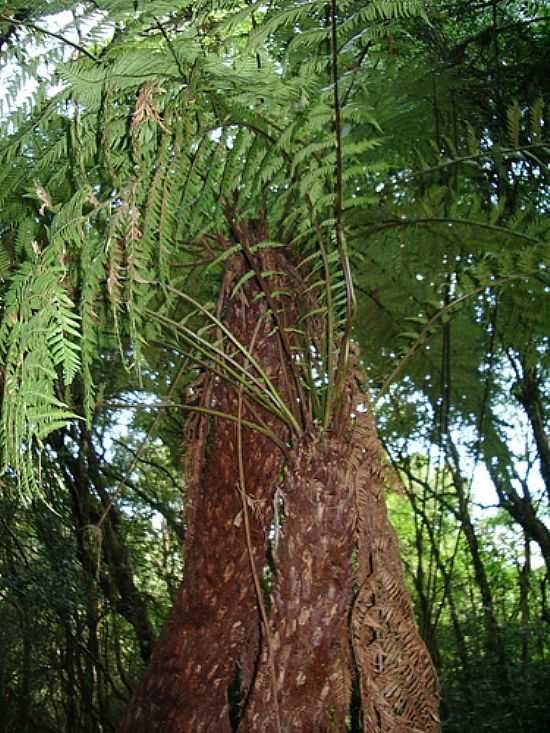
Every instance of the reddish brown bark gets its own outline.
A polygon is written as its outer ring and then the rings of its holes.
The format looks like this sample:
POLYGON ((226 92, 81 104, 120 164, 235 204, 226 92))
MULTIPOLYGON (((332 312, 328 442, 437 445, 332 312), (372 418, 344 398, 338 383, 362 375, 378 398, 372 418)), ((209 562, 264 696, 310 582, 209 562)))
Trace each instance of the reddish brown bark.
MULTIPOLYGON (((216 427, 212 444, 212 453, 201 483, 204 493, 199 499, 195 517, 203 529, 197 532, 186 562, 187 571, 185 579, 159 641, 156 645, 144 681, 134 700, 122 730, 132 732, 230 731, 226 693, 234 674, 236 661, 251 626, 258 625, 256 599, 250 577, 250 565, 241 522, 241 502, 236 487, 236 457, 232 424, 220 421, 216 427)), ((269 494, 279 468, 279 457, 266 437, 245 433, 244 440, 249 472, 248 494, 263 502, 269 502, 269 494)), ((254 517, 251 525, 259 563, 264 541, 263 520, 254 517)), ((218 407, 229 407, 226 401, 219 400, 218 407)), ((264 507, 264 516, 270 513, 264 507)))
POLYGON ((344 730, 344 721, 349 709, 351 686, 351 674, 347 651, 347 612, 351 601, 352 585, 351 557, 353 545, 354 497, 352 482, 347 474, 350 454, 349 431, 352 420, 348 413, 348 431, 338 434, 325 433, 306 438, 293 452, 287 468, 285 484, 285 521, 277 565, 279 574, 273 594, 270 620, 271 640, 264 638, 260 664, 249 704, 239 730, 248 733, 256 732, 315 733, 327 730, 344 730))
POLYGON ((322 733, 345 730, 345 720, 349 710, 352 673, 359 672, 364 733, 436 733, 439 729, 435 676, 430 657, 416 627, 413 610, 405 585, 396 536, 387 518, 384 496, 381 450, 370 412, 364 412, 367 399, 357 388, 362 375, 352 369, 342 385, 338 412, 333 419, 332 430, 305 437, 293 452, 286 471, 284 536, 277 559, 278 578, 272 597, 269 638, 264 637, 259 669, 239 733, 322 733), (352 554, 355 548, 356 554, 352 573, 352 554), (352 604, 352 586, 357 588, 352 604))
MULTIPOLYGON (((235 423, 225 419, 214 419, 205 462, 189 501, 193 505, 185 556, 185 578, 153 654, 144 678, 133 699, 121 728, 121 733, 199 733, 203 731, 228 732, 230 728, 227 696, 237 663, 247 643, 258 638, 259 615, 243 523, 235 423)), ((267 530, 272 513, 272 499, 282 460, 281 450, 267 437, 255 431, 243 428, 243 456, 247 495, 251 504, 250 517, 252 546, 257 573, 264 567, 267 530)), ((270 317, 266 317, 266 300, 256 297, 260 291, 257 280, 253 278, 245 283, 228 303, 222 316, 225 324, 243 344, 249 345, 257 324, 263 318, 252 353, 276 385, 281 385, 279 342, 270 317)), ((213 384, 210 403, 216 410, 237 416, 237 391, 223 380, 215 379, 213 384)), ((256 422, 260 421, 281 438, 286 433, 281 421, 265 410, 245 402, 244 418, 256 422)), ((226 279, 227 292, 237 283, 245 268, 244 259, 240 254, 229 261, 230 277, 226 279)), ((262 232, 255 232, 256 241, 266 237, 262 232)), ((261 270, 269 269, 267 262, 260 262, 261 270)), ((252 644, 248 657, 256 657, 252 644)))
MULTIPOLYGON (((366 400, 357 387, 362 376, 350 368, 347 379, 340 380, 338 409, 328 430, 304 422, 306 430, 296 432, 285 470, 283 535, 276 557, 276 574, 268 619, 261 618, 250 560, 253 555, 256 580, 262 575, 275 485, 283 461, 279 447, 259 433, 243 428, 242 477, 235 422, 215 419, 207 457, 203 456, 204 435, 199 434, 187 447, 194 481, 187 491, 189 530, 186 542, 186 577, 142 683, 131 706, 120 733, 230 733, 228 689, 239 665, 243 710, 238 733, 319 733, 345 730, 354 670, 359 672, 365 731, 371 733, 435 733, 439 729, 435 681, 429 656, 416 628, 400 562, 398 546, 385 509, 381 452, 371 416, 360 407, 366 400), (250 521, 250 544, 244 532, 247 517, 250 521)), ((308 412, 302 389, 294 380, 291 344, 272 330, 288 319, 299 322, 292 307, 281 309, 280 321, 272 316, 279 306, 262 284, 260 272, 291 271, 281 254, 252 254, 249 232, 233 227, 235 237, 243 242, 244 256, 232 258, 233 286, 247 269, 254 272, 222 313, 225 323, 243 344, 254 342, 254 358, 271 377, 290 406, 308 412)), ((218 379, 212 382, 211 405, 223 412, 237 416, 239 397, 236 388, 218 379)), ((267 426, 279 436, 286 436, 286 428, 271 414, 245 400, 244 417, 267 426)))

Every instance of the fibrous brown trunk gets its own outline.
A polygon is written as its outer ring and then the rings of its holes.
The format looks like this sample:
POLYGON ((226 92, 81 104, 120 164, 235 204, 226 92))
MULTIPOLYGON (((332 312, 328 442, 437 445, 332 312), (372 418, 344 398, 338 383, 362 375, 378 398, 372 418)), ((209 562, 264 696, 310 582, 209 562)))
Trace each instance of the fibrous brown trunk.
MULTIPOLYGON (((254 639, 259 639, 258 628, 260 623, 256 593, 252 579, 250 556, 251 549, 257 574, 261 574, 265 561, 266 537, 272 514, 272 500, 282 460, 281 450, 271 439, 252 429, 242 428, 242 454, 250 512, 251 548, 247 545, 243 524, 243 508, 239 485, 239 461, 235 423, 222 417, 213 419, 206 449, 206 420, 200 417, 198 432, 187 447, 194 476, 188 476, 186 507, 188 528, 185 546, 185 578, 154 650, 144 678, 133 699, 121 728, 121 733, 199 733, 203 731, 230 732, 228 692, 244 650, 249 647, 245 658, 255 660, 254 639)), ((255 359, 277 386, 280 362, 279 344, 271 318, 266 316, 266 303, 258 295, 260 291, 256 279, 248 280, 232 298, 226 296, 245 271, 244 257, 237 255, 229 261, 224 297, 226 304, 221 315, 226 326, 243 345, 249 346, 257 325, 261 322, 252 351, 255 359)), ((220 378, 213 378, 207 404, 217 411, 237 416, 238 390, 220 378)), ((243 418, 263 425, 282 438, 286 432, 279 418, 245 400, 243 418)), ((241 231, 241 236, 259 241, 267 237, 260 231, 252 234, 241 231)), ((267 263, 261 262, 261 270, 269 269, 267 263)))
POLYGON ((339 408, 329 430, 305 437, 295 448, 288 463, 284 486, 285 522, 277 566, 278 576, 271 598, 270 639, 264 637, 259 669, 239 733, 320 733, 346 730, 353 673, 359 672, 364 733, 435 733, 439 730, 438 699, 434 670, 428 651, 417 630, 412 607, 405 585, 397 540, 386 513, 381 452, 371 414, 364 412, 365 397, 358 390, 354 371, 343 385, 339 408))
MULTIPOLYGON (((298 322, 293 304, 286 304, 275 319, 274 287, 267 293, 261 281, 263 272, 291 272, 282 255, 252 254, 250 233, 232 229, 244 252, 228 261, 232 284, 239 283, 238 293, 219 315, 241 344, 252 345, 253 358, 272 379, 301 427, 293 434, 282 489, 284 517, 267 617, 257 585, 265 567, 274 492, 282 465, 282 451, 268 437, 223 418, 213 419, 206 452, 206 418, 198 418, 198 430, 188 443, 187 534, 185 550, 186 576, 142 683, 130 707, 120 733, 230 732, 228 693, 238 665, 240 675, 241 711, 238 733, 321 733, 346 730, 353 675, 359 673, 365 733, 434 733, 439 730, 435 681, 429 655, 418 633, 404 582, 396 539, 387 519, 384 498, 380 446, 358 382, 362 377, 352 368, 338 380, 338 397, 327 429, 312 421, 294 369, 290 336, 281 337, 281 329, 298 322), (242 279, 246 267, 255 277, 242 279), (242 427, 242 451, 238 446, 242 427)), ((239 415, 242 390, 212 377, 207 405, 233 416, 239 415)), ((290 437, 280 419, 245 398, 242 417, 265 426, 281 440, 290 437)))
POLYGON ((344 730, 344 721, 349 709, 352 673, 341 663, 346 644, 347 611, 351 601, 352 584, 351 557, 353 542, 353 492, 346 475, 350 449, 343 436, 322 434, 306 440, 294 450, 288 465, 285 484, 285 521, 280 548, 276 559, 279 574, 272 597, 272 609, 270 617, 271 645, 265 636, 260 664, 249 706, 239 730, 248 733, 259 731, 279 733, 312 733, 323 730, 344 730))

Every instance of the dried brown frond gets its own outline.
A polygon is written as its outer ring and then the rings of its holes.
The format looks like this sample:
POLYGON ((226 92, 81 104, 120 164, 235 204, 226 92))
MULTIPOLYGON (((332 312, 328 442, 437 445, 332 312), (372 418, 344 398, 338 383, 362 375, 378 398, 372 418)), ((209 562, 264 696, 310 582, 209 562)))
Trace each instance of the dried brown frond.
POLYGON ((137 149, 139 130, 141 125, 152 119, 164 132, 169 132, 155 106, 153 96, 156 90, 156 86, 148 81, 141 87, 132 116, 130 127, 134 149, 137 149))
POLYGON ((371 409, 369 404, 366 412, 358 412, 356 435, 362 448, 354 466, 357 510, 358 583, 359 587, 352 614, 352 635, 355 658, 359 672, 364 728, 368 733, 435 733, 440 730, 437 683, 431 658, 416 626, 412 604, 405 584, 397 537, 388 519, 384 493, 383 451, 377 436, 371 409))
POLYGON ((39 211, 40 216, 44 215, 46 209, 53 210, 53 205, 50 196, 43 186, 38 182, 40 181, 34 180, 34 186, 35 194, 39 200, 41 204, 39 211))

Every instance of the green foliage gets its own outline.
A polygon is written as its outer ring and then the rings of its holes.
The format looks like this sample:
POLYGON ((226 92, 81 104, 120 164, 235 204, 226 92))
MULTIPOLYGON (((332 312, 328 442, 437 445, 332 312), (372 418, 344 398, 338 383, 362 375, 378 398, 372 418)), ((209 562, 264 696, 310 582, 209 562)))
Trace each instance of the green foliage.
POLYGON ((55 389, 57 374, 61 373, 65 386, 71 385, 80 368, 78 339, 80 335, 79 319, 64 286, 65 270, 56 263, 49 262, 47 256, 37 252, 35 260, 21 267, 13 277, 4 303, 4 316, 0 332, 0 352, 4 366, 1 433, 3 466, 16 470, 23 497, 30 498, 38 489, 32 466, 25 457, 27 452, 32 454, 35 448, 42 449, 42 439, 51 432, 65 425, 67 420, 76 416, 58 396, 55 389))
MULTIPOLYGON (((375 319, 394 344, 377 348, 384 363, 381 374, 369 342, 366 347, 380 383, 427 370, 424 348, 449 318, 465 317, 491 291, 507 291, 508 285, 528 277, 534 298, 545 278, 547 227, 537 212, 541 202, 514 206, 506 192, 491 192, 493 176, 518 176, 534 165, 545 171, 543 96, 534 99, 528 113, 517 98, 507 106, 507 145, 486 140, 476 120, 456 119, 445 125, 447 90, 453 88, 451 74, 443 73, 437 98, 435 138, 418 146, 412 136, 408 152, 392 159, 392 121, 401 119, 412 94, 398 79, 417 72, 414 59, 417 48, 406 37, 427 21, 423 4, 414 0, 378 0, 365 4, 338 2, 336 19, 337 66, 333 68, 331 17, 325 15, 325 3, 276 3, 269 7, 231 3, 183 4, 177 12, 166 3, 104 3, 100 10, 78 10, 90 28, 81 34, 80 53, 61 39, 34 30, 42 11, 22 20, 41 41, 63 89, 51 96, 47 79, 39 85, 28 110, 18 109, 12 92, 13 114, 5 118, 1 150, 5 232, 19 227, 13 257, 4 244, 0 254, 0 272, 13 273, 35 261, 31 242, 47 254, 42 265, 61 263, 66 291, 81 319, 72 321, 69 341, 81 350, 85 416, 91 421, 95 392, 92 366, 103 330, 113 327, 126 368, 144 371, 148 340, 159 334, 147 313, 160 312, 165 327, 182 307, 170 285, 187 287, 188 272, 226 259, 216 242, 232 237, 228 209, 247 219, 269 211, 270 238, 290 243, 306 272, 306 288, 316 301, 303 317, 302 353, 309 349, 308 321, 321 316, 327 326, 315 336, 316 375, 327 375, 329 392, 351 308, 345 261, 350 254, 359 288, 372 292, 382 286, 392 315, 389 329, 380 312, 375 319), (339 116, 341 160, 336 156, 335 117, 339 116), (392 79, 391 112, 383 91, 392 79), (401 297, 406 272, 412 295, 401 297), (334 78, 338 84, 339 108, 335 109, 334 78), (394 54, 394 38, 400 38, 400 53, 394 54), (375 71, 364 74, 365 58, 375 71), (342 236, 335 234, 341 216, 342 236)), ((41 374, 40 392, 56 398, 73 379, 76 361, 67 361, 65 339, 53 342, 52 368, 41 374)), ((54 413, 35 410, 33 435, 47 435, 47 424, 58 425, 63 406, 54 413)), ((4 348, 15 364, 19 339, 4 317, 4 348)), ((3 423, 9 445, 4 464, 14 464, 12 428, 24 429, 20 418, 3 423)), ((190 329, 187 346, 207 359, 213 352, 190 329)), ((17 299, 17 275, 7 279, 6 302, 17 299)), ((18 404, 24 405, 33 389, 29 380, 18 387, 18 404)), ((304 385, 316 382, 308 359, 302 359, 304 385)), ((369 318, 373 305, 360 296, 360 313, 369 318)), ((22 52, 21 73, 32 74, 29 55, 22 52)), ((426 104, 415 98, 417 116, 426 104)), ((403 126, 396 148, 403 149, 403 126)), ((200 316, 196 333, 206 325, 200 316)))

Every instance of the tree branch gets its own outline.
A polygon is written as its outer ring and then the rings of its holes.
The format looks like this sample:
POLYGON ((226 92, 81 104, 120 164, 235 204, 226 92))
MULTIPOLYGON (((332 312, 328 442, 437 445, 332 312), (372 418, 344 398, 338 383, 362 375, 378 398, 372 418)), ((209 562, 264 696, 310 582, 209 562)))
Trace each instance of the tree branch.
POLYGON ((0 20, 22 28, 26 28, 56 39, 80 52, 96 63, 99 59, 81 45, 72 41, 61 35, 38 26, 31 22, 27 21, 17 20, 16 18, 7 16, 0 14, 0 20))

